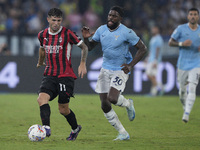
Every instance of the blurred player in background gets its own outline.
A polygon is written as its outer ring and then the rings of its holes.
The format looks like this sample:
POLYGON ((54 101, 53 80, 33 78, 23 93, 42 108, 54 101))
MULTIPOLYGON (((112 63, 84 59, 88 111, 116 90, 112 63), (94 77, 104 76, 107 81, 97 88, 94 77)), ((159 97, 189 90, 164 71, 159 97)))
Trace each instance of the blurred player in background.
POLYGON ((40 114, 42 122, 47 132, 46 135, 49 136, 51 135, 50 122, 50 107, 48 102, 54 99, 58 94, 58 103, 59 111, 66 119, 70 125, 72 129, 72 131, 67 140, 75 140, 77 136, 81 129, 81 126, 77 124, 77 121, 75 115, 69 106, 70 97, 73 97, 74 81, 77 78, 73 71, 71 63, 71 55, 72 45, 74 44, 82 49, 82 54, 79 68, 78 69, 78 73, 81 78, 87 73, 86 66, 86 60, 88 52, 88 48, 84 43, 75 33, 70 30, 66 28, 61 26, 62 20, 62 16, 63 14, 61 10, 56 8, 49 9, 47 20, 49 23, 49 28, 45 29, 38 33, 38 38, 40 42, 39 57, 37 67, 44 65, 44 61, 46 56, 46 67, 44 72, 44 76, 41 84, 39 92, 39 96, 37 100, 40 107, 40 114))
POLYGON ((198 84, 200 75, 200 28, 198 24, 199 16, 199 10, 195 8, 191 8, 188 12, 188 17, 187 15, 188 23, 181 25, 178 26, 174 31, 169 41, 169 45, 171 46, 175 46, 179 47, 179 56, 177 64, 178 69, 178 73, 179 91, 179 97, 182 104, 183 104, 184 112, 182 119, 186 124, 189 120, 189 116, 196 98, 196 88, 198 84), (188 93, 187 90, 187 84, 188 86, 188 93))
POLYGON ((151 82, 151 86, 150 95, 152 96, 156 96, 158 93, 158 89, 160 89, 160 93, 158 94, 162 95, 164 91, 164 87, 161 82, 160 84, 157 80, 157 76, 158 66, 162 59, 162 51, 163 45, 164 43, 162 38, 160 34, 159 27, 157 26, 153 26, 151 29, 152 38, 150 39, 149 50, 149 54, 147 58, 146 73, 148 77, 151 82))
POLYGON ((95 91, 99 94, 101 102, 101 107, 103 111, 105 116, 113 127, 120 133, 115 140, 127 140, 131 138, 128 133, 123 126, 119 120, 117 115, 113 109, 112 110, 111 103, 122 107, 126 107, 128 114, 129 120, 133 121, 135 117, 135 110, 133 105, 133 101, 130 99, 126 99, 121 93, 123 92, 131 70, 137 62, 138 62, 143 58, 147 51, 146 47, 140 39, 133 30, 128 28, 121 23, 122 19, 124 13, 121 7, 115 6, 109 10, 107 24, 99 27, 94 34, 94 35, 90 41, 87 39, 93 35, 93 33, 90 32, 88 27, 83 27, 82 32, 83 38, 84 36, 84 40, 90 51, 100 42, 102 46, 103 56, 103 62, 99 77, 98 78, 97 85, 95 91), (135 46, 138 50, 136 55, 134 59, 132 59, 132 55, 129 51, 129 44, 135 46))

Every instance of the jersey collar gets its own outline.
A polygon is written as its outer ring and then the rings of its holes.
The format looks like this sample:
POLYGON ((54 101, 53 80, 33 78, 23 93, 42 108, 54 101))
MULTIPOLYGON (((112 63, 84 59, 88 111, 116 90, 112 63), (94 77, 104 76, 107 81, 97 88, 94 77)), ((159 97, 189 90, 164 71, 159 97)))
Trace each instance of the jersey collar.
POLYGON ((63 27, 61 26, 59 30, 57 32, 53 33, 50 31, 50 28, 48 28, 48 33, 52 35, 56 35, 57 34, 61 31, 63 27))
POLYGON ((187 23, 188 26, 190 30, 195 31, 199 28, 199 25, 197 23, 197 28, 194 30, 190 28, 189 23, 187 23))
POLYGON ((112 30, 109 28, 108 28, 110 32, 112 32, 118 29, 121 25, 121 22, 118 27, 112 30))

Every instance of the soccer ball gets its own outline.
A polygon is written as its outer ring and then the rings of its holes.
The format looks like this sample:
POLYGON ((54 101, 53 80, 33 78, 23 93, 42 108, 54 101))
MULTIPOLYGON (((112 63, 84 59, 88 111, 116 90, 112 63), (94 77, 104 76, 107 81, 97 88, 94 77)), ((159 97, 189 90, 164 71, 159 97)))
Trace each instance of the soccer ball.
POLYGON ((46 135, 46 131, 44 127, 40 125, 36 124, 34 125, 32 125, 28 130, 28 138, 32 141, 41 141, 45 139, 46 135))

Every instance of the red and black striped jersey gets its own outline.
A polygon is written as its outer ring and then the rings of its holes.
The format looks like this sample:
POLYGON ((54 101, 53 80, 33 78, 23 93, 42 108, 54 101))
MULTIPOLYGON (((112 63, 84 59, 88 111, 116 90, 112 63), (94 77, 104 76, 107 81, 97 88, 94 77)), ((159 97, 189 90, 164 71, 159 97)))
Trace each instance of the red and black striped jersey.
POLYGON ((75 74, 74 73, 71 62, 71 52, 73 44, 75 44, 78 46, 83 42, 75 33, 70 30, 66 28, 61 26, 61 28, 55 33, 51 33, 49 28, 46 28, 46 29, 39 32, 38 34, 38 38, 40 42, 40 46, 44 48, 45 49, 46 59, 46 67, 44 73, 45 76, 49 76, 66 77, 72 77, 76 79, 77 78, 75 74))

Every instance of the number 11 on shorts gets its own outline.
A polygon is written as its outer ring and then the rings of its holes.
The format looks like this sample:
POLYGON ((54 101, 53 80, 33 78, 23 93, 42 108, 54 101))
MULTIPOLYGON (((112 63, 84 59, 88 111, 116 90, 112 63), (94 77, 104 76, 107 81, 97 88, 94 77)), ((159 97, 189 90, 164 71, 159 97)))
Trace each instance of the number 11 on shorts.
POLYGON ((60 83, 59 82, 60 87, 60 91, 66 91, 66 86, 64 84, 60 83))

